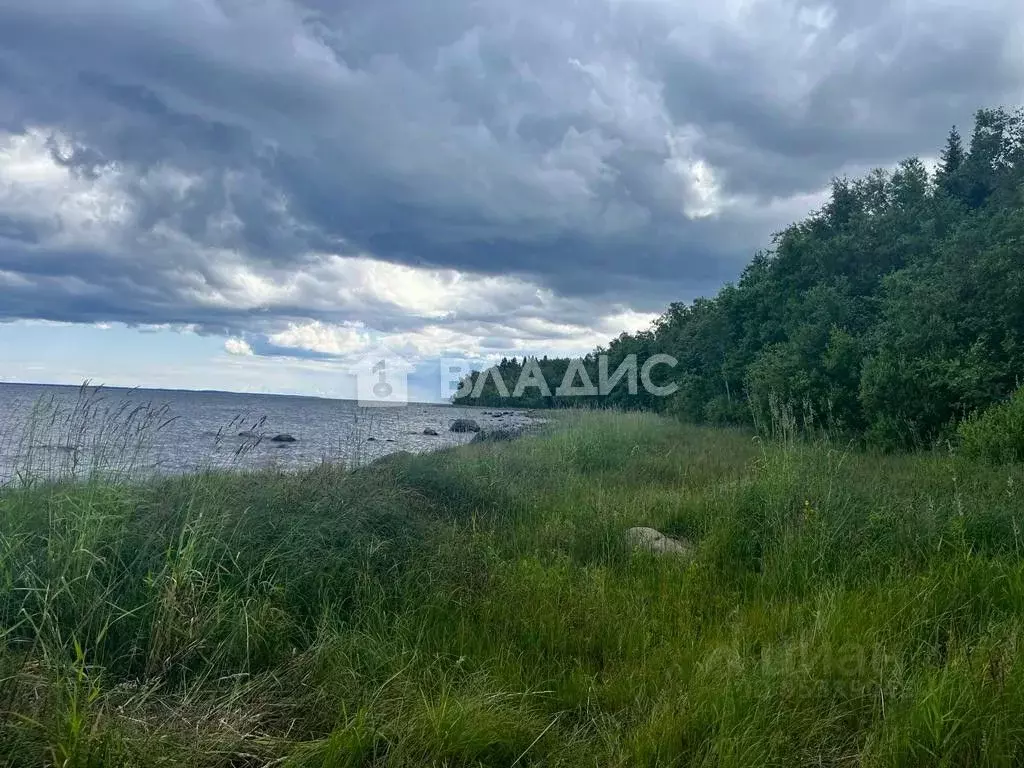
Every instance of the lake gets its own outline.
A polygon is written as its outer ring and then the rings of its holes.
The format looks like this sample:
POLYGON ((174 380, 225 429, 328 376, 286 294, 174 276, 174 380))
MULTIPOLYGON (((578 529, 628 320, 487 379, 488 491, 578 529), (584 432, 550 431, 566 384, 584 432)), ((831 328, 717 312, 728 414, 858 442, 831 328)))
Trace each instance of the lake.
POLYGON ((473 436, 448 431, 456 418, 474 418, 483 428, 526 425, 542 421, 524 412, 419 404, 391 407, 361 407, 354 401, 292 396, 189 391, 76 387, 0 383, 0 484, 28 478, 84 477, 94 471, 123 476, 183 473, 207 469, 303 468, 327 460, 357 465, 396 451, 422 452, 468 442, 473 436), (294 436, 294 443, 278 443, 271 440, 280 433, 294 436), (424 436, 425 429, 435 430, 439 436, 424 436))

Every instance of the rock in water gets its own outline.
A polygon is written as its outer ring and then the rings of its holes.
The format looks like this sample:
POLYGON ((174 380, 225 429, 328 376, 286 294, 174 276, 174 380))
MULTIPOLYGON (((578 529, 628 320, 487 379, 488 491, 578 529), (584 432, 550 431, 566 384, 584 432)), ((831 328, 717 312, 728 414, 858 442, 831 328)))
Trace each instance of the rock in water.
POLYGON ((635 527, 629 529, 626 533, 627 540, 634 549, 647 551, 659 554, 670 554, 687 555, 692 552, 692 545, 684 539, 677 539, 666 536, 657 530, 649 527, 635 527))
POLYGON ((477 422, 471 419, 457 419, 451 424, 450 429, 451 432, 462 433, 472 432, 476 433, 481 431, 481 428, 477 422))
POLYGON ((278 443, 294 443, 298 440, 292 436, 288 434, 280 434, 271 438, 271 442, 278 443))
POLYGON ((437 431, 431 428, 424 429, 422 434, 426 436, 438 436, 439 434, 437 431))

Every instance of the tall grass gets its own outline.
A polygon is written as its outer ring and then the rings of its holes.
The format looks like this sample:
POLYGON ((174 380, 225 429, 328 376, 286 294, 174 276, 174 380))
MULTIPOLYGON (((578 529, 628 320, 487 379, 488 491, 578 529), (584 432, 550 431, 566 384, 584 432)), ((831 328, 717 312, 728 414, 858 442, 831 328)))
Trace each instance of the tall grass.
MULTIPOLYGON (((195 471, 235 471, 279 466, 278 457, 265 449, 276 432, 269 432, 266 415, 245 411, 233 414, 213 431, 202 431, 197 435, 171 431, 180 419, 168 404, 148 400, 140 390, 118 391, 85 383, 70 395, 67 390, 40 397, 19 412, 17 403, 0 413, 0 488, 44 483, 97 482, 119 483, 144 481, 160 474, 179 473, 190 467, 195 471)), ((321 449, 320 461, 357 466, 367 463, 380 452, 366 450, 383 428, 395 429, 382 416, 379 409, 365 408, 352 411, 350 421, 321 449)))
POLYGON ((174 420, 168 406, 136 401, 128 395, 111 399, 103 388, 90 386, 86 381, 71 400, 53 395, 44 396, 33 403, 23 424, 4 425, 9 431, 0 434, 0 483, 23 485, 44 480, 108 479, 115 482, 133 477, 142 466, 155 440, 174 420))
POLYGON ((699 429, 640 414, 566 414, 543 435, 388 461, 349 472, 327 464, 302 473, 210 473, 138 484, 107 482, 29 486, 0 493, 0 748, 10 765, 365 766, 1014 765, 1024 761, 1024 667, 1018 662, 1024 619, 1024 569, 1021 558, 1022 466, 978 464, 945 452, 890 457, 854 452, 826 441, 754 439, 745 432, 699 429), (693 541, 696 555, 686 560, 629 551, 622 532, 640 524, 693 541))

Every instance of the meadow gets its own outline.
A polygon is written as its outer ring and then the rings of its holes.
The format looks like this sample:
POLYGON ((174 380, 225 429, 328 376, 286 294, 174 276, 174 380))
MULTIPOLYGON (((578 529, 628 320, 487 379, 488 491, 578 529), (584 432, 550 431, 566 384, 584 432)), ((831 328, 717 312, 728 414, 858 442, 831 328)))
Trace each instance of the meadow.
POLYGON ((329 463, 303 472, 217 472, 136 483, 97 479, 73 484, 29 484, 0 491, 0 764, 85 766, 853 766, 1016 765, 1024 763, 1024 465, 975 462, 949 448, 898 455, 865 452, 824 436, 802 439, 785 429, 761 439, 745 431, 694 427, 649 414, 569 413, 540 435, 384 461, 351 472, 329 463), (631 526, 650 526, 693 543, 692 557, 664 556, 631 550, 623 534, 631 526))

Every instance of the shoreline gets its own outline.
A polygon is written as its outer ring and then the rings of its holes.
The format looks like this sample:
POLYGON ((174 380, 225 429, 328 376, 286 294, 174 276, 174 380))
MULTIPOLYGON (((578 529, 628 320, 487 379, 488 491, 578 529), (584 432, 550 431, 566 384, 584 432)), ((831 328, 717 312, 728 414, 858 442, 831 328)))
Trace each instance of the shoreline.
POLYGON ((152 403, 127 392, 77 388, 56 399, 34 396, 0 405, 0 486, 24 477, 51 480, 80 480, 91 475, 142 478, 215 470, 302 469, 326 462, 359 466, 395 451, 428 452, 468 442, 473 435, 452 433, 451 424, 461 418, 474 419, 484 431, 523 428, 545 420, 526 410, 512 409, 493 416, 490 409, 407 405, 400 408, 361 408, 339 401, 274 401, 275 409, 263 410, 267 402, 234 396, 222 398, 186 394, 152 403))

